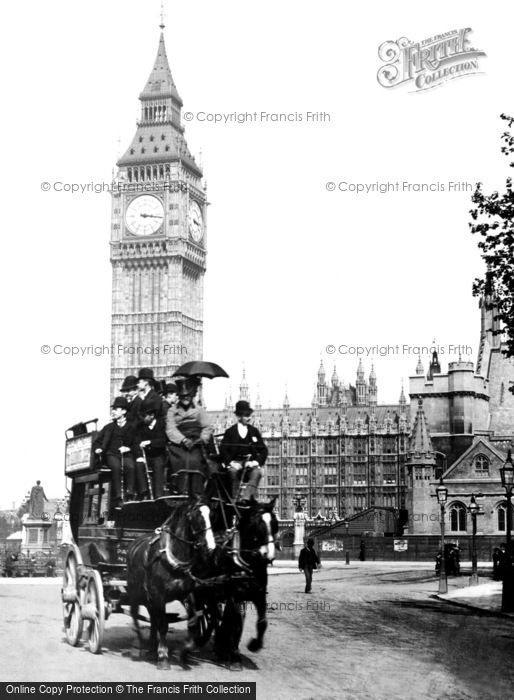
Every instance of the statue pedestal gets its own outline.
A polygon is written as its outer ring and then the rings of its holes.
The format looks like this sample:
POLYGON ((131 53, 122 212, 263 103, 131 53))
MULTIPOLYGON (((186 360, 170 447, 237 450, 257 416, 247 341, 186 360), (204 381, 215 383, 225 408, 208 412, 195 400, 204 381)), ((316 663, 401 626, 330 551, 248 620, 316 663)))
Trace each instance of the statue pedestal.
POLYGON ((294 516, 294 530, 293 553, 296 559, 299 555, 301 550, 305 545, 305 523, 306 517, 305 513, 301 512, 297 512, 294 516))
POLYGON ((24 520, 22 524, 23 530, 23 537, 21 547, 22 553, 33 553, 38 551, 42 551, 47 553, 51 551, 49 532, 52 524, 51 521, 42 519, 29 517, 24 520))

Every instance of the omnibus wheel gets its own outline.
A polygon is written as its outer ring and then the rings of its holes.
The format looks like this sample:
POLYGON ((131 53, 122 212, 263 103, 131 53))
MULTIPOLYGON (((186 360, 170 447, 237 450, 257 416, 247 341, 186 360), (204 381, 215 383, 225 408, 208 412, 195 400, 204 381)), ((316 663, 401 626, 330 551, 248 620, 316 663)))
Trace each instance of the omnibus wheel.
POLYGON ((105 604, 102 580, 98 570, 92 570, 89 576, 85 590, 82 614, 85 621, 89 650, 95 654, 100 654, 104 635, 105 623, 105 604))
POLYGON ((75 647, 79 642, 82 636, 83 626, 80 597, 78 565, 77 560, 72 551, 67 556, 63 574, 62 601, 64 627, 64 631, 67 643, 75 647))

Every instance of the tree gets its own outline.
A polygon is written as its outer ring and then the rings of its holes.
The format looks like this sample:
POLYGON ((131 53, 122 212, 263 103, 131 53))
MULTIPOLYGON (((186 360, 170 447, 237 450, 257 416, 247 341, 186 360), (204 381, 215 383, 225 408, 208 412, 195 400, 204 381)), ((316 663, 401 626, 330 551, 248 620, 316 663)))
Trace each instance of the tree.
MULTIPOLYGON (((471 200, 477 206, 470 211, 472 221, 469 225, 472 233, 481 236, 478 245, 487 270, 483 278, 476 278, 473 285, 473 295, 482 297, 488 309, 495 309, 495 320, 499 321, 506 336, 506 344, 504 350, 507 357, 514 357, 514 193, 511 176, 507 180, 504 194, 495 191, 488 195, 483 192, 481 183, 479 182, 471 200)), ((514 153, 514 136, 512 132, 514 117, 502 114, 500 118, 507 122, 507 131, 503 133, 501 139, 502 143, 501 152, 507 157, 514 153)), ((514 162, 510 162, 509 166, 514 168, 514 162)), ((496 334, 503 330, 494 330, 496 334)), ((514 386, 509 389, 514 392, 514 386)))

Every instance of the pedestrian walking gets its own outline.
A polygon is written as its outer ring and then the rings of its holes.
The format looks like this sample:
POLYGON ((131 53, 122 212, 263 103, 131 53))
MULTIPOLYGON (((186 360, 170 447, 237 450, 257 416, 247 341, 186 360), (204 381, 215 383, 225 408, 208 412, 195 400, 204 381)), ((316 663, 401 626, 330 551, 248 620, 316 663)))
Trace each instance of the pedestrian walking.
POLYGON ((307 541, 307 545, 301 550, 298 563, 299 570, 303 572, 305 576, 305 593, 310 593, 311 591, 313 570, 317 570, 320 565, 320 560, 314 548, 314 540, 310 538, 307 541))

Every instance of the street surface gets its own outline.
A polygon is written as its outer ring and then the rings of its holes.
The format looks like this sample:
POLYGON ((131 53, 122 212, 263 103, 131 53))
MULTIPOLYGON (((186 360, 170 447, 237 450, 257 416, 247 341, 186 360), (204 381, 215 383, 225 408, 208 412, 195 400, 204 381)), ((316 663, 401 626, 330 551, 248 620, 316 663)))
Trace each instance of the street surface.
MULTIPOLYGON (((269 578, 269 625, 263 650, 255 655, 246 650, 246 642, 254 633, 255 613, 249 611, 243 636, 244 670, 232 672, 217 663, 209 645, 195 656, 192 671, 183 671, 176 662, 176 648, 184 636, 185 623, 170 627, 169 642, 172 670, 159 672, 153 664, 137 658, 136 638, 129 617, 114 614, 107 622, 103 654, 94 656, 85 648, 72 648, 63 641, 59 579, 0 579, 0 633, 3 641, 0 659, 0 681, 158 681, 257 681, 257 698, 325 699, 462 698, 466 699, 512 697, 514 693, 514 620, 475 611, 430 598, 438 591, 431 564, 368 562, 345 566, 328 562, 314 577, 312 595, 303 594, 303 576, 282 562, 269 578)), ((452 585, 466 585, 467 577, 450 580, 452 585)))

